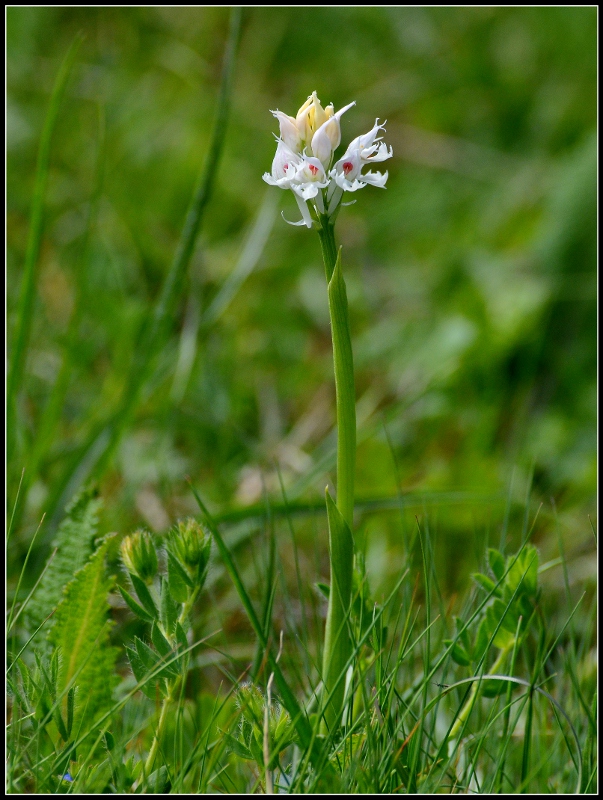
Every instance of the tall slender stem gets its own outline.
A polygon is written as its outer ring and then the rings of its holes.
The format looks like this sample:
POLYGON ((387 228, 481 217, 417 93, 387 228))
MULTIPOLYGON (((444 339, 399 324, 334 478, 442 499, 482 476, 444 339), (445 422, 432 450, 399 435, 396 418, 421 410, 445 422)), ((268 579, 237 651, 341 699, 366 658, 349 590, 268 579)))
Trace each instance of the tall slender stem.
MULTIPOLYGON (((158 751, 163 732, 168 716, 168 710, 172 702, 180 688, 183 675, 175 679, 170 688, 167 697, 164 698, 157 727, 156 727, 152 745, 145 763, 144 774, 147 778, 151 773, 158 751)), ((177 622, 181 625, 185 622, 194 603, 199 593, 199 587, 196 587, 190 594, 183 606, 180 614, 177 622)), ((162 633, 174 647, 177 643, 170 635, 168 631, 162 628, 162 633)))
POLYGON ((333 227, 325 216, 321 219, 322 227, 319 233, 328 285, 329 299, 329 308, 332 333, 336 396, 337 434, 337 507, 351 530, 353 526, 355 457, 356 449, 356 421, 353 361, 349 324, 346 288, 342 275, 337 275, 338 280, 333 280, 338 257, 333 227))
POLYGON ((327 506, 329 526, 330 566, 331 579, 323 655, 323 732, 335 732, 340 723, 344 704, 345 672, 352 655, 352 639, 350 634, 349 615, 352 593, 354 545, 352 533, 354 505, 354 482, 356 439, 355 393, 352 350, 350 337, 346 288, 341 269, 341 257, 337 250, 333 227, 327 216, 321 216, 321 226, 319 233, 328 287, 328 296, 332 335, 336 396, 337 434, 337 451, 336 508, 327 494, 327 506))

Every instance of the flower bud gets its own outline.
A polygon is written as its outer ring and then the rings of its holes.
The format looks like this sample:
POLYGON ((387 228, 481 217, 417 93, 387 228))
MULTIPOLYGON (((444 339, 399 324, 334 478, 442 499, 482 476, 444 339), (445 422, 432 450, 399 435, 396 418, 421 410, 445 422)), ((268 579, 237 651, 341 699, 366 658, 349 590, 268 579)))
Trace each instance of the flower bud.
POLYGON ((151 583, 157 573, 158 565, 157 553, 150 534, 143 530, 139 530, 123 539, 120 550, 122 561, 129 572, 136 575, 147 584, 151 583))
POLYGON ((200 584, 204 581, 210 555, 211 545, 211 539, 206 533, 200 523, 192 518, 183 521, 179 521, 176 527, 170 532, 167 542, 168 551, 174 556, 195 582, 200 584))
POLYGON ((340 119, 343 114, 356 103, 350 103, 334 114, 332 105, 327 108, 328 115, 323 123, 316 131, 313 136, 311 143, 312 150, 315 157, 319 158, 324 165, 328 167, 333 151, 339 146, 341 139, 341 134, 340 119))
POLYGON ((270 112, 279 120, 280 134, 280 139, 295 153, 299 153, 301 149, 301 137, 296 123, 296 119, 277 110, 270 112))
POLYGON ((302 140, 307 143, 310 143, 314 134, 317 130, 333 113, 333 107, 329 106, 326 110, 322 107, 315 91, 300 108, 296 117, 296 124, 302 140))

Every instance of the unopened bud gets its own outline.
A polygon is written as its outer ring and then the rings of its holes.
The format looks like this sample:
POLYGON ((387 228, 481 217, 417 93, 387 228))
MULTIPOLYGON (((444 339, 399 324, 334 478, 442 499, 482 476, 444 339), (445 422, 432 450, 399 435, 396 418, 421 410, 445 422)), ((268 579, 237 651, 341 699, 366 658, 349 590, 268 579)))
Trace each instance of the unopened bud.
POLYGON ((146 583, 150 584, 157 573, 158 567, 157 553, 152 539, 150 534, 143 530, 139 530, 128 536, 122 541, 120 550, 123 563, 128 571, 135 574, 146 583))
POLYGON ((183 521, 179 521, 176 527, 170 532, 167 542, 168 550, 195 581, 201 583, 204 579, 209 560, 211 547, 211 539, 199 522, 192 518, 183 521))

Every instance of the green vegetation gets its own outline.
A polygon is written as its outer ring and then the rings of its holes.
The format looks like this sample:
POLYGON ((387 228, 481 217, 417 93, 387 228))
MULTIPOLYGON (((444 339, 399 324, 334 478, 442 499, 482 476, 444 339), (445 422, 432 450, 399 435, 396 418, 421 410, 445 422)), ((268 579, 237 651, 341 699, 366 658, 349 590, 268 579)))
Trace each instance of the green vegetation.
POLYGON ((7 791, 14 793, 365 793, 595 793, 597 789, 596 581, 596 10, 592 8, 12 8, 7 9, 8 87, 8 440, 7 791), (274 154, 272 109, 297 109, 312 90, 336 108, 357 101, 341 120, 343 146, 387 117, 386 142, 394 147, 386 191, 365 190, 319 233, 284 225, 300 213, 291 195, 261 182, 274 154))

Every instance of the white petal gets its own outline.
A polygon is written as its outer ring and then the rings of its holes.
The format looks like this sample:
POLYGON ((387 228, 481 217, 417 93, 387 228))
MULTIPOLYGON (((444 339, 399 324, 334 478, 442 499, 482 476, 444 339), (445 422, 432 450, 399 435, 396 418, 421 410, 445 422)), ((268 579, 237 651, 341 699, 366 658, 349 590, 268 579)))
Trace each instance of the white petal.
POLYGON ((346 179, 343 174, 338 174, 336 177, 336 181, 338 185, 345 191, 356 191, 359 189, 364 188, 365 183, 360 180, 356 179, 352 182, 346 179))
POLYGON ((281 215, 283 219, 286 223, 291 225, 294 226, 306 226, 306 222, 303 219, 297 222, 294 222, 287 219, 286 218, 283 211, 281 211, 281 215))
POLYGON ((300 197, 296 194, 294 194, 304 221, 307 227, 310 228, 312 227, 312 218, 309 210, 305 201, 300 197))
POLYGON ((304 200, 304 201, 309 200, 315 197, 319 191, 319 184, 311 182, 309 183, 292 183, 290 188, 294 191, 295 195, 304 200))
POLYGON ((301 145, 301 138, 294 118, 289 116, 278 110, 270 112, 279 120, 280 130, 280 137, 290 149, 295 152, 299 152, 301 145))
POLYGON ((360 176, 359 175, 359 179, 366 183, 373 185, 379 188, 385 188, 385 184, 388 178, 388 172, 383 173, 377 172, 374 173, 369 171, 369 172, 360 176))
POLYGON ((388 159, 393 157, 393 150, 390 145, 389 149, 385 142, 381 142, 376 153, 368 158, 364 156, 364 151, 361 156, 366 159, 367 162, 380 162, 388 159))

